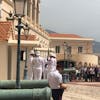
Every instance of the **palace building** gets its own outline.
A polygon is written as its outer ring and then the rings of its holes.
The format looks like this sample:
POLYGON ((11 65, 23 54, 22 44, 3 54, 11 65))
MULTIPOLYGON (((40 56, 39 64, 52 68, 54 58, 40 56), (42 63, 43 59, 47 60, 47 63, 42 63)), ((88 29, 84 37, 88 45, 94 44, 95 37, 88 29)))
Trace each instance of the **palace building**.
MULTIPOLYGON (((30 29, 28 38, 26 39, 24 34, 24 30, 22 28, 21 35, 21 57, 20 66, 21 70, 20 75, 21 79, 23 79, 24 70, 25 62, 24 56, 25 52, 25 48, 27 47, 28 53, 28 55, 31 49, 38 50, 40 50, 41 54, 41 56, 46 57, 48 56, 48 53, 52 52, 56 52, 57 56, 57 60, 62 60, 66 59, 67 60, 69 59, 76 62, 76 63, 81 62, 86 62, 94 64, 98 64, 98 57, 94 55, 93 54, 93 49, 92 47, 93 43, 93 39, 91 38, 85 38, 77 35, 71 34, 64 34, 54 33, 50 34, 46 31, 42 27, 39 22, 40 12, 40 7, 39 9, 40 1, 41 0, 27 0, 27 2, 25 8, 25 15, 22 19, 22 24, 25 25, 26 23, 28 24, 30 29)), ((13 15, 13 5, 12 0, 0 0, 0 79, 16 79, 16 70, 17 52, 17 37, 18 33, 16 27, 15 27, 17 24, 17 18, 13 18, 13 16, 8 16, 10 15, 8 14, 13 15)))
MULTIPOLYGON (((17 18, 10 20, 8 20, 12 18, 9 18, 9 13, 12 13, 13 15, 13 4, 12 0, 0 0, 0 52, 1 50, 0 55, 0 79, 15 79, 16 77, 16 70, 17 52, 17 29, 15 27, 17 24, 17 18)), ((25 13, 25 17, 22 18, 22 24, 25 25, 26 23, 28 24, 30 29, 29 31, 29 35, 27 41, 24 34, 24 30, 22 28, 21 33, 21 60, 20 64, 21 68, 21 78, 23 78, 23 74, 25 63, 24 59, 23 58, 24 53, 26 46, 28 50, 28 55, 31 49, 36 49, 41 51, 41 55, 44 57, 46 57, 48 53, 49 39, 49 35, 39 24, 39 15, 40 13, 39 8, 40 0, 27 0, 25 13)))

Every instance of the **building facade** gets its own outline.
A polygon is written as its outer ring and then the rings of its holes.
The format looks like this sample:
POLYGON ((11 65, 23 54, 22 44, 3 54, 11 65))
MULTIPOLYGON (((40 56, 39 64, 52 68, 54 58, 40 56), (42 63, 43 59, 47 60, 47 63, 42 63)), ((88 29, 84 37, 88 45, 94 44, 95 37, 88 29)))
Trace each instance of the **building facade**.
POLYGON ((94 65, 98 65, 98 56, 94 55, 93 52, 93 41, 95 41, 91 38, 86 38, 73 34, 62 34, 56 33, 52 33, 48 36, 50 36, 50 46, 51 48, 55 47, 55 51, 57 55, 57 59, 58 61, 63 60, 63 61, 66 60, 70 62, 71 61, 75 62, 76 64, 80 63, 80 62, 84 64, 85 63, 90 64, 90 62, 92 66, 92 64, 94 65))
MULTIPOLYGON (((11 19, 13 20, 7 20, 12 18, 9 18, 9 13, 11 12, 13 15, 14 10, 13 9, 13 4, 12 0, 0 0, 0 33, 0 52, 1 50, 0 57, 1 55, 0 60, 0 79, 16 79, 16 70, 17 52, 17 30, 15 26, 17 25, 17 18, 11 19)), ((24 35, 24 29, 21 30, 21 59, 20 64, 21 72, 20 77, 21 75, 21 79, 23 79, 24 71, 25 62, 23 58, 25 50, 26 46, 27 47, 28 53, 28 55, 31 49, 40 50, 41 52, 41 56, 46 57, 47 57, 48 53, 49 39, 48 33, 39 25, 39 18, 40 10, 39 8, 40 0, 27 0, 25 11, 25 15, 22 19, 22 23, 25 27, 26 22, 28 24, 30 29, 29 32, 29 36, 27 40, 26 39, 24 35)), ((14 16, 10 16, 12 17, 14 16)))
MULTIPOLYGON (((40 50, 41 54, 41 56, 46 57, 47 57, 50 52, 56 52, 57 56, 57 60, 61 60, 68 59, 74 61, 78 63, 79 62, 90 62, 94 64, 98 64, 98 60, 97 56, 93 55, 92 46, 93 39, 89 38, 84 38, 76 35, 68 34, 58 34, 52 33, 54 34, 48 34, 41 26, 39 22, 40 8, 39 9, 40 0, 27 0, 25 11, 25 15, 22 19, 22 24, 25 25, 26 23, 28 24, 30 28, 29 32, 29 36, 27 40, 26 41, 23 28, 21 31, 21 51, 20 70, 21 70, 20 75, 21 79, 23 79, 25 62, 23 58, 25 51, 26 46, 28 50, 28 55, 31 49, 38 50, 40 50)), ((13 4, 12 0, 0 0, 0 79, 3 80, 1 79, 7 80, 7 79, 11 80, 12 79, 16 79, 16 70, 17 52, 17 30, 15 27, 17 24, 17 18, 14 18, 14 20, 8 20, 9 18, 9 12, 12 12, 13 15, 13 4)))

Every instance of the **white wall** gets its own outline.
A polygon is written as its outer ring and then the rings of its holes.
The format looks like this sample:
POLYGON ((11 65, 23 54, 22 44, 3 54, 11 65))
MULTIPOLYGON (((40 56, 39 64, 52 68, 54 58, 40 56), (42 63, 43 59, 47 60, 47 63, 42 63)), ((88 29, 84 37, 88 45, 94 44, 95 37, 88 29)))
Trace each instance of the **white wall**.
MULTIPOLYGON (((12 58, 11 62, 12 60, 11 67, 11 79, 16 79, 16 74, 17 60, 17 47, 12 46, 12 58)), ((20 61, 20 78, 23 79, 23 75, 25 63, 24 61, 20 61)))
POLYGON ((80 54, 78 55, 73 55, 72 59, 77 62, 82 62, 83 63, 87 62, 89 64, 90 63, 94 65, 98 65, 98 56, 91 54, 80 54))
POLYGON ((7 79, 8 69, 7 70, 8 64, 8 59, 7 48, 7 44, 3 42, 1 43, 0 44, 0 79, 3 80, 1 79, 6 80, 7 79))

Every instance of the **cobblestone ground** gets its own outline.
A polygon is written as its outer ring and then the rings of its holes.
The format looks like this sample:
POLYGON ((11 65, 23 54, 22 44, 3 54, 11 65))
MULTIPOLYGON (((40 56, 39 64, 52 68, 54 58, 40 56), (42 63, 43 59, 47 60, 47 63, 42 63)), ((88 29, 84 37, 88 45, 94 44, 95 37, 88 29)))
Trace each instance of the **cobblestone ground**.
POLYGON ((62 100, 100 100, 100 82, 91 82, 93 83, 87 82, 74 82, 66 84, 68 85, 68 88, 64 91, 63 98, 62 100))

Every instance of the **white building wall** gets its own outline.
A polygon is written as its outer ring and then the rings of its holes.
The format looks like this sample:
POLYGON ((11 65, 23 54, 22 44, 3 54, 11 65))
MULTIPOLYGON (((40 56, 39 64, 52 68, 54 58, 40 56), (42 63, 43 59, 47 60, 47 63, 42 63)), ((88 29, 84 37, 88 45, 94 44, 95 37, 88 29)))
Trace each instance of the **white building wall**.
POLYGON ((8 65, 8 60, 7 47, 7 43, 5 42, 6 43, 3 42, 1 43, 0 44, 0 80, 3 80, 1 79, 6 80, 8 76, 7 77, 8 73, 8 67, 7 69, 8 65))
POLYGON ((72 60, 78 62, 76 63, 82 62, 84 65, 85 61, 88 65, 90 63, 94 65, 98 65, 98 56, 91 54, 77 54, 79 55, 74 55, 72 56, 72 60))
POLYGON ((4 21, 7 19, 5 18, 10 16, 7 14, 11 11, 13 14, 13 10, 11 4, 9 2, 9 5, 8 5, 6 0, 2 0, 2 4, 0 5, 2 5, 1 16, 1 20, 4 21))
MULTIPOLYGON (((11 71, 11 79, 16 79, 16 75, 17 61, 17 47, 12 47, 12 56, 11 63, 12 61, 11 66, 12 66, 11 71)), ((23 79, 24 71, 25 61, 21 61, 20 59, 20 78, 23 79)), ((22 49, 21 48, 21 50, 22 50, 22 49)))

